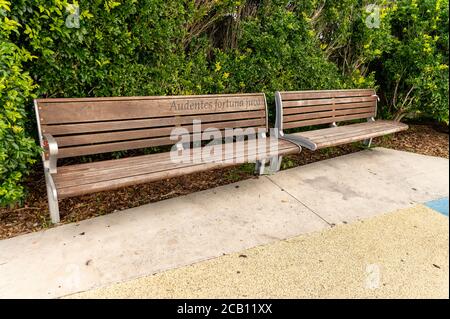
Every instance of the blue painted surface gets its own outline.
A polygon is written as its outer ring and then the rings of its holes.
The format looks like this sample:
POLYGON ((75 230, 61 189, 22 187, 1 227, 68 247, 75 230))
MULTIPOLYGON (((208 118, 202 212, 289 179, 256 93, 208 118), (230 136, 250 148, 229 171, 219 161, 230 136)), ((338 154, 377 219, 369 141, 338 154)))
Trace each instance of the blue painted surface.
POLYGON ((449 198, 447 197, 448 198, 444 198, 436 200, 435 200, 425 203, 425 207, 426 206, 446 216, 449 216, 449 198))

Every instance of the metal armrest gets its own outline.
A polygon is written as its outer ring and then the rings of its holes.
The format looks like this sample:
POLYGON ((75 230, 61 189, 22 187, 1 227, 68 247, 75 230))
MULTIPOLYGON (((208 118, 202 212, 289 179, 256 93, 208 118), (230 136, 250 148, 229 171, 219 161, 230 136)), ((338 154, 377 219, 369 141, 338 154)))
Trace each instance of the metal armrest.
POLYGON ((314 150, 313 151, 317 149, 317 145, 308 139, 296 135, 290 134, 284 134, 283 138, 282 136, 281 138, 288 141, 293 143, 300 147, 300 151, 302 147, 304 147, 310 150, 314 150))
POLYGON ((57 172, 57 163, 58 147, 57 143, 55 139, 52 135, 48 134, 43 134, 43 143, 44 153, 43 157, 44 161, 44 168, 48 169, 51 174, 53 174, 57 172))

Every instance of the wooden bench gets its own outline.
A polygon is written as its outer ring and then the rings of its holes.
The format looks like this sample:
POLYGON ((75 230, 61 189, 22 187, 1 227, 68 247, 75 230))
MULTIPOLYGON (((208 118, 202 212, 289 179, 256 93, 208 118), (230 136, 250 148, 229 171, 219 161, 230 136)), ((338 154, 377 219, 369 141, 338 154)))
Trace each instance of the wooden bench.
POLYGON ((276 155, 298 152, 299 146, 286 141, 278 141, 276 147, 272 145, 261 147, 259 143, 253 143, 249 140, 227 138, 222 150, 231 143, 237 148, 238 143, 245 143, 245 148, 231 154, 224 152, 212 161, 201 160, 195 148, 187 147, 189 143, 181 144, 180 140, 187 137, 195 141, 195 146, 200 147, 199 142, 210 139, 214 136, 195 133, 196 121, 201 121, 200 133, 205 133, 214 128, 220 130, 240 128, 258 130, 259 140, 265 139, 268 128, 266 99, 264 94, 238 94, 230 95, 174 96, 150 97, 82 98, 56 98, 35 100, 35 105, 40 141, 43 151, 44 170, 52 222, 57 223, 60 219, 58 204, 59 199, 113 189, 236 164, 251 161, 255 161, 258 174, 263 174, 266 160, 276 155), (144 148, 174 145, 178 151, 187 153, 190 160, 186 162, 173 162, 170 151, 152 154, 57 167, 57 159, 144 148), (179 140, 175 140, 171 134, 175 128, 184 130, 188 133, 179 136, 179 140))
POLYGON ((405 130, 409 127, 402 123, 394 121, 376 120, 377 106, 378 97, 373 89, 355 89, 353 90, 332 90, 285 92, 276 92, 276 121, 275 128, 279 137, 297 144, 310 150, 314 150, 363 140, 366 145, 371 146, 372 138, 405 130), (331 127, 308 130, 290 134, 285 134, 283 130, 314 126, 327 124, 331 127), (367 118, 366 122, 340 126, 336 123, 367 118))

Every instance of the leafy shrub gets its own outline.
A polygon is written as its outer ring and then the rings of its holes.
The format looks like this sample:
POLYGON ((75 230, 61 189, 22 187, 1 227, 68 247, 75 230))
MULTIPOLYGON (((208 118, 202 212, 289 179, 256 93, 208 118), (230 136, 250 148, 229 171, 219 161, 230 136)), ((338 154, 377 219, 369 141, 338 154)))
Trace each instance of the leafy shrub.
POLYGON ((25 107, 29 101, 35 86, 29 74, 23 70, 23 63, 32 59, 32 55, 24 49, 20 48, 9 40, 11 33, 17 32, 21 25, 17 22, 8 18, 6 14, 10 9, 9 1, 0 0, 0 118, 0 205, 10 204, 24 198, 24 189, 21 183, 24 176, 28 173, 30 164, 35 162, 37 148, 34 140, 26 129, 27 119, 32 115, 27 112, 25 107))
POLYGON ((376 62, 376 72, 382 89, 385 93, 386 111, 387 116, 400 120, 406 116, 411 117, 429 117, 448 124, 449 118, 448 100, 449 88, 449 76, 448 72, 449 50, 448 34, 449 8, 447 1, 437 0, 401 0, 393 3, 387 10, 391 22, 391 47, 376 62))

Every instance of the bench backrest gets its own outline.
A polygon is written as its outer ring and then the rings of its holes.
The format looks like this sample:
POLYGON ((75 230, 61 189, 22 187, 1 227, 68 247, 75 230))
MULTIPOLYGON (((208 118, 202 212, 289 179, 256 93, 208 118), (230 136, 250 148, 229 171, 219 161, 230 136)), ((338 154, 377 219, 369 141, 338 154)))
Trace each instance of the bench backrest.
POLYGON ((35 106, 40 136, 42 144, 42 134, 50 134, 56 139, 59 149, 58 158, 62 158, 167 145, 172 145, 177 142, 169 138, 174 127, 182 127, 192 132, 194 119, 201 121, 201 130, 212 128, 222 129, 229 128, 262 128, 267 130, 267 108, 265 94, 254 94, 207 95, 191 96, 115 97, 95 98, 62 98, 40 99, 35 100, 35 106))
POLYGON ((375 91, 371 89, 354 89, 352 90, 333 90, 311 91, 283 92, 276 92, 277 120, 276 127, 282 130, 286 129, 317 125, 372 117, 376 117, 377 97, 375 91))

